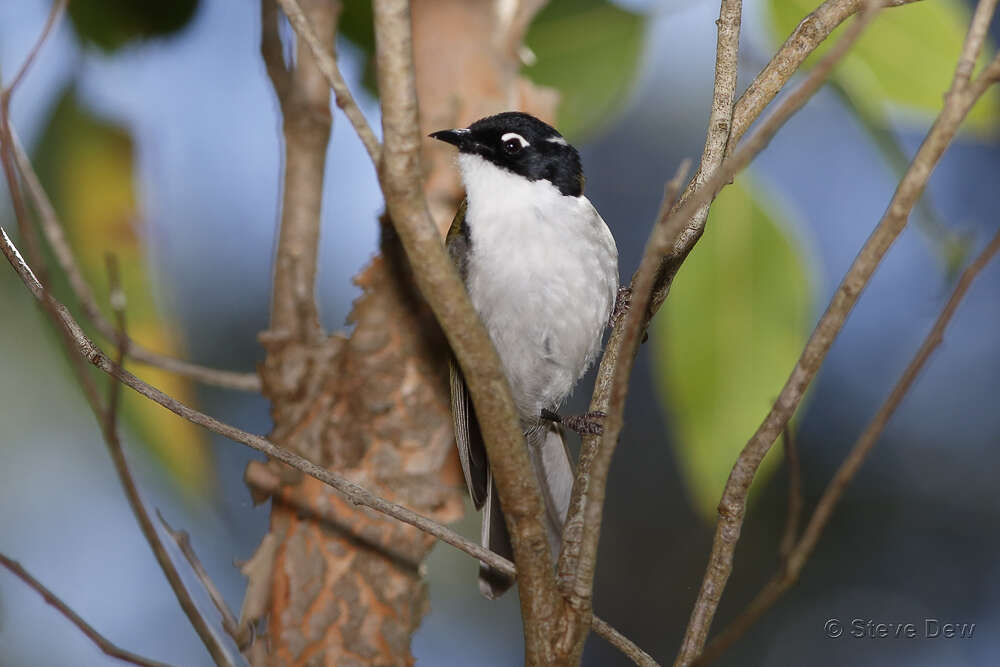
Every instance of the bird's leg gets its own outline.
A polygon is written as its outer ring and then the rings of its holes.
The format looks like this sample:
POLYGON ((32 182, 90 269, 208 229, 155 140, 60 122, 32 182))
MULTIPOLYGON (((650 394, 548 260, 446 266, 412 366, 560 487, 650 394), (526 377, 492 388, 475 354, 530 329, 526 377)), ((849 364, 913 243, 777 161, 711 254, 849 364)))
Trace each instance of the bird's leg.
POLYGON ((588 412, 580 415, 575 415, 564 417, 553 411, 543 408, 540 415, 542 419, 562 424, 567 428, 581 435, 601 435, 603 432, 603 421, 606 416, 605 412, 597 411, 588 412))
POLYGON ((618 289, 614 306, 610 315, 608 324, 610 328, 614 328, 625 315, 631 307, 632 291, 630 286, 623 286, 618 289))

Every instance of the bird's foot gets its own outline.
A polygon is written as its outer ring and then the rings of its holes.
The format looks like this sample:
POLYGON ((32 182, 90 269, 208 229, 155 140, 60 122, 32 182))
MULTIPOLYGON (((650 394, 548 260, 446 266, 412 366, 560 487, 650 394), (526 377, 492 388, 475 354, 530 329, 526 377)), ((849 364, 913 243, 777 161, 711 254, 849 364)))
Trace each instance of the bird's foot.
POLYGON ((632 292, 631 287, 627 286, 623 286, 618 289, 614 306, 609 318, 609 327, 614 328, 631 308, 632 292))
POLYGON ((588 412, 580 415, 575 415, 564 417, 548 409, 542 409, 540 418, 557 423, 560 423, 569 429, 581 435, 601 435, 603 432, 603 421, 607 415, 603 412, 599 411, 588 412))
MULTIPOLYGON (((619 287, 616 297, 616 300, 611 314, 609 318, 608 326, 612 329, 617 326, 631 308, 632 296, 632 290, 630 286, 619 287)), ((645 343, 648 339, 648 333, 644 331, 640 343, 645 343)))

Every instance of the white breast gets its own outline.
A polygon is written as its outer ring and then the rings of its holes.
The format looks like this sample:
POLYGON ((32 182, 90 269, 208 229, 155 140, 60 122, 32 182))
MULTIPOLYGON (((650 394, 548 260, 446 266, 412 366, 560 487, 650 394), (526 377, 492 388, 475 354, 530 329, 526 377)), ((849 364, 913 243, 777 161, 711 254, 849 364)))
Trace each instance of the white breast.
POLYGON ((617 248, 605 223, 586 197, 565 196, 548 181, 530 181, 495 166, 478 156, 462 154, 459 161, 468 196, 467 222, 471 238, 467 282, 471 299, 497 347, 522 417, 535 419, 542 408, 556 409, 596 357, 618 287, 617 248))

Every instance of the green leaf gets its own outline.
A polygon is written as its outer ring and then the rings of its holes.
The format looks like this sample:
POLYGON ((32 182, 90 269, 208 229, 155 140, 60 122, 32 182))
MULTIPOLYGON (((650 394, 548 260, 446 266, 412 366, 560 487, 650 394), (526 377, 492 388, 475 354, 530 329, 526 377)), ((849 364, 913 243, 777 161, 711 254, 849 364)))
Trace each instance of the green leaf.
POLYGON ((69 4, 68 12, 76 33, 83 41, 92 43, 106 51, 114 51, 131 41, 163 36, 176 32, 188 24, 198 7, 198 0, 157 0, 146 2, 137 2, 133 0, 74 0, 69 4))
POLYGON ((642 16, 601 0, 554 0, 545 6, 530 26, 526 43, 536 56, 536 62, 524 71, 533 82, 553 87, 561 93, 557 124, 563 134, 576 141, 597 129, 602 121, 623 104, 635 79, 644 39, 644 20, 642 16))
MULTIPOLYGON (((929 0, 882 10, 844 59, 833 72, 832 79, 847 92, 856 107, 873 106, 868 117, 884 117, 886 105, 905 116, 916 116, 922 122, 941 109, 944 94, 949 86, 970 20, 970 9, 960 0, 929 0)), ((776 44, 780 44, 803 18, 817 7, 817 0, 768 0, 770 22, 776 44)), ((969 114, 964 127, 979 132, 995 132, 1000 126, 1000 98, 996 89, 986 93, 969 114)), ((813 65, 820 55, 836 41, 851 19, 845 21, 806 62, 813 65)), ((996 49, 988 40, 981 62, 985 63, 996 49)))
MULTIPOLYGON (((705 233, 676 278, 661 315, 654 320, 652 335, 658 387, 665 403, 676 444, 677 454, 694 506, 707 517, 713 517, 727 478, 738 454, 767 413, 802 350, 809 328, 812 294, 804 251, 789 232, 791 226, 761 199, 761 190, 743 178, 722 192, 713 205, 705 233)), ((765 460, 756 480, 766 478, 777 460, 773 455, 765 460)))

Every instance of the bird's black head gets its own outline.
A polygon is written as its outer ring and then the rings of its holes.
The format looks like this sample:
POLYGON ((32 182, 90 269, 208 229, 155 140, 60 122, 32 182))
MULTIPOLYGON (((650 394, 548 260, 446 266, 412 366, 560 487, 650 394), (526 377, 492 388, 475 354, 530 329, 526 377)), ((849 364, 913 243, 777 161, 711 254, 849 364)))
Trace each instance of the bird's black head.
POLYGON ((440 131, 432 133, 431 137, 455 145, 461 153, 475 154, 502 168, 533 181, 546 180, 552 183, 563 195, 578 196, 583 193, 584 180, 580 159, 577 151, 563 139, 562 135, 551 126, 528 114, 520 112, 505 112, 478 120, 467 128, 440 131))

